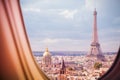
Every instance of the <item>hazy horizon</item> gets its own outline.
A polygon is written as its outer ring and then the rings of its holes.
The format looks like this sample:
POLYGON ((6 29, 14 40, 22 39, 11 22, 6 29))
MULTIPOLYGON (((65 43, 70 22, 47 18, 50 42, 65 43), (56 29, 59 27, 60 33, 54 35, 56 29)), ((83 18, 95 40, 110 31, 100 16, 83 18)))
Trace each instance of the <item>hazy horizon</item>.
MULTIPOLYGON (((69 51, 71 50, 67 51, 53 51, 49 50, 49 52, 84 52, 88 53, 90 51, 69 51)), ((102 53, 113 52, 119 52, 117 51, 105 51, 102 53)), ((45 50, 43 51, 31 51, 34 52, 45 52, 45 50)))

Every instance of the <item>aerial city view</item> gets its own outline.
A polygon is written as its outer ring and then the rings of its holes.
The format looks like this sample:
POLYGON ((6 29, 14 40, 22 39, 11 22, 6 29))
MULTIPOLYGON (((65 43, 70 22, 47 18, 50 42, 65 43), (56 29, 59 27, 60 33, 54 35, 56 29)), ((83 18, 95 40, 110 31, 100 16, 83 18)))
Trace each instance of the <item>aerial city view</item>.
MULTIPOLYGON (((52 55, 49 51, 47 47, 45 51, 43 54, 43 56, 36 56, 40 54, 39 52, 35 52, 37 53, 35 57, 38 63, 38 64, 45 74, 48 75, 51 80, 96 80, 101 76, 109 69, 111 65, 114 61, 116 54, 116 53, 103 54, 101 50, 101 47, 99 41, 98 43, 97 21, 97 13, 96 8, 93 14, 94 18, 93 35, 93 40, 90 45, 90 49, 89 53, 85 55, 80 53, 86 53, 84 52, 79 52, 75 51, 70 53, 68 52, 59 52, 59 55, 56 55, 52 56, 52 55), (74 55, 69 55, 71 53, 74 55), (65 54, 69 54, 68 55, 63 55, 65 54), (82 55, 77 55, 80 54, 82 55), (63 54, 60 54, 61 53, 63 54)), ((57 52, 56 54, 58 54, 57 52)))
MULTIPOLYGON (((110 67, 113 62, 116 55, 114 53, 108 54, 106 54, 103 56, 105 60, 102 60, 96 56, 93 56, 89 57, 85 55, 79 55, 76 54, 77 52, 72 52, 74 53, 77 55, 73 55, 73 54, 69 56, 70 55, 64 56, 63 53, 65 54, 69 54, 69 52, 61 52, 62 54, 52 56, 50 52, 49 52, 47 48, 46 50, 43 54, 43 56, 35 56, 35 58, 37 61, 39 66, 46 75, 52 80, 96 80, 106 72, 110 67)), ((78 52, 78 53, 79 54, 83 53, 82 52, 78 52)), ((39 53, 37 52, 36 52, 37 54, 39 53)))
POLYGON ((66 2, 63 0, 55 0, 51 1, 47 0, 36 0, 35 2, 31 0, 28 2, 25 0, 21 0, 21 4, 23 15, 25 22, 26 28, 32 49, 33 54, 36 61, 39 67, 50 79, 51 80, 96 80, 104 74, 106 73, 113 63, 116 57, 119 44, 120 36, 119 38, 120 32, 120 12, 116 9, 119 9, 118 5, 119 5, 117 1, 112 0, 110 3, 109 0, 103 1, 105 0, 67 0, 66 2))

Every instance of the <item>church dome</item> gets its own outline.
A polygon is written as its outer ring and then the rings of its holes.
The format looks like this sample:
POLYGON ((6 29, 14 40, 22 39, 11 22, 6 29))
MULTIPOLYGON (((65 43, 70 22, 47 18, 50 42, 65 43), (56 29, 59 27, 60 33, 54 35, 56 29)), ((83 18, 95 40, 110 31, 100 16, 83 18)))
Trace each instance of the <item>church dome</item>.
POLYGON ((51 55, 49 51, 48 52, 48 48, 46 48, 46 50, 43 55, 43 64, 47 65, 45 66, 51 65, 51 62, 52 58, 51 60, 51 55))
POLYGON ((49 53, 48 48, 46 48, 46 50, 43 55, 44 57, 47 56, 51 56, 50 51, 49 53))

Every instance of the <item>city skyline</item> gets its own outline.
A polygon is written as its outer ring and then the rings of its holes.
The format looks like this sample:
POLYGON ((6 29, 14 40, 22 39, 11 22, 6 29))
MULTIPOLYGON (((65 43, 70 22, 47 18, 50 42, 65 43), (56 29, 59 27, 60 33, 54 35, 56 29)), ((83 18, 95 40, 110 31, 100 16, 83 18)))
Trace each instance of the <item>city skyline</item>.
POLYGON ((103 1, 105 0, 96 0, 98 1, 93 0, 89 1, 90 0, 76 0, 78 1, 70 0, 65 2, 64 0, 55 0, 51 1, 47 0, 40 0, 34 1, 30 0, 28 3, 27 0, 21 0, 21 5, 24 19, 28 35, 30 41, 31 47, 33 51, 44 51, 46 47, 49 47, 50 51, 87 51, 89 50, 89 46, 91 42, 92 38, 93 17, 93 13, 95 6, 98 13, 97 18, 98 16, 98 22, 97 20, 98 28, 99 42, 101 43, 101 47, 103 52, 108 51, 117 51, 120 43, 119 41, 120 39, 119 34, 120 36, 120 17, 119 4, 119 0, 114 1, 114 0, 109 1, 109 0, 103 1))

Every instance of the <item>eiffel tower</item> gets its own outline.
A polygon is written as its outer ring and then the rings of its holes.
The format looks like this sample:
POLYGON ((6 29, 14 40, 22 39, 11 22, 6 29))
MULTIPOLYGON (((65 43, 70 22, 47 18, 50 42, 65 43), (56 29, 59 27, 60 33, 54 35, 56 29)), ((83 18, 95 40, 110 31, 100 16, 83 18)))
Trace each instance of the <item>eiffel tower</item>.
POLYGON ((93 14, 94 18, 93 24, 94 22, 93 27, 93 36, 92 40, 93 38, 91 45, 89 54, 86 56, 91 57, 97 57, 99 59, 104 60, 105 58, 103 54, 102 53, 100 45, 98 39, 97 25, 97 13, 96 9, 95 9, 93 14))

